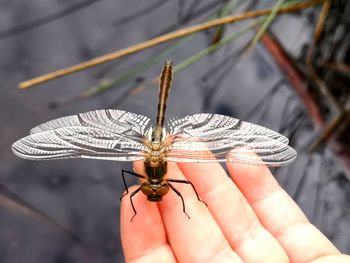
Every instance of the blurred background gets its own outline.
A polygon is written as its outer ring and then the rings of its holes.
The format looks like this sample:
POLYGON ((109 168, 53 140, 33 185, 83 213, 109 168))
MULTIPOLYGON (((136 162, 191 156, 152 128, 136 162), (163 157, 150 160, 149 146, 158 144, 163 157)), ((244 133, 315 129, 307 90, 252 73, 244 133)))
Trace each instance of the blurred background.
MULTIPOLYGON (((156 81, 164 60, 174 60, 175 74, 166 116, 181 116, 202 112, 220 113, 263 125, 286 135, 298 152, 298 159, 290 165, 273 171, 280 183, 301 207, 311 221, 344 253, 350 253, 350 183, 349 124, 350 30, 350 2, 345 0, 326 1, 220 0, 154 0, 150 1, 84 0, 42 0, 24 1, 0 0, 0 208, 0 262, 47 262, 124 262, 119 233, 119 198, 123 191, 121 169, 132 169, 132 164, 97 160, 26 161, 13 155, 10 144, 28 134, 31 127, 58 117, 96 109, 115 108, 155 117, 158 89, 156 81), (261 9, 273 9, 271 15, 256 19, 244 19, 239 22, 211 29, 153 47, 123 58, 25 90, 18 89, 19 82, 123 48, 181 28, 200 23, 216 18, 261 9), (311 2, 310 7, 300 5, 298 11, 278 14, 284 7, 311 2)), ((126 182, 131 185, 137 182, 131 175, 126 182)))

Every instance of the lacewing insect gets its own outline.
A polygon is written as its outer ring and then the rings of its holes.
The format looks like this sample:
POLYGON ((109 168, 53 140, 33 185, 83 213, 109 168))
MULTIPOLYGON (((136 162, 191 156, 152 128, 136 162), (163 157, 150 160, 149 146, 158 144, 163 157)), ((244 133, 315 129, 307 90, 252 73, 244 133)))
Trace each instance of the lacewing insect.
POLYGON ((133 219, 137 212, 134 206, 132 198, 140 191, 146 195, 149 201, 156 202, 161 201, 171 188, 181 199, 184 213, 189 217, 186 212, 184 200, 180 192, 175 188, 174 184, 183 183, 191 185, 199 201, 201 201, 191 181, 166 178, 167 168, 167 162, 220 162, 229 161, 246 163, 255 165, 278 166, 289 164, 296 158, 296 151, 288 145, 288 139, 282 135, 264 127, 219 114, 201 113, 173 119, 165 122, 165 116, 166 104, 172 82, 172 63, 167 61, 164 65, 160 79, 160 87, 157 118, 154 126, 149 126, 149 118, 139 114, 113 109, 97 110, 66 117, 59 118, 42 124, 32 129, 30 135, 19 140, 12 145, 13 152, 18 156, 26 159, 39 160, 45 160, 69 158, 85 158, 102 159, 116 161, 129 161, 144 160, 144 166, 146 177, 126 170, 122 170, 123 183, 128 194, 128 190, 125 180, 125 172, 147 180, 130 194, 130 200, 134 213, 133 219))

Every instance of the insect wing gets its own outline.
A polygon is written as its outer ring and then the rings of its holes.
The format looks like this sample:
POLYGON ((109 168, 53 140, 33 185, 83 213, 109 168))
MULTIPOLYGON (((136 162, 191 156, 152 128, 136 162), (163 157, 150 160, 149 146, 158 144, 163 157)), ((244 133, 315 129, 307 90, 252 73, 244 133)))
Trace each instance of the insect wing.
POLYGON ((143 159, 145 147, 143 143, 145 130, 149 120, 147 117, 123 111, 113 110, 99 110, 80 114, 78 115, 65 117, 50 121, 33 128, 30 135, 19 140, 13 144, 12 148, 15 154, 23 158, 37 160, 71 158, 88 158, 112 160, 125 161, 130 161, 143 159))
POLYGON ((136 140, 138 137, 142 141, 144 137, 144 133, 147 126, 149 122, 149 118, 145 116, 133 113, 120 110, 106 109, 102 110, 97 110, 70 116, 58 118, 39 125, 30 130, 30 134, 34 134, 40 132, 57 129, 57 128, 77 126, 98 128, 104 130, 121 135, 126 135, 133 136, 136 140))
POLYGON ((282 135, 278 133, 261 126, 239 120, 231 117, 215 114, 196 114, 179 119, 176 119, 169 122, 167 127, 169 131, 171 143, 166 159, 170 161, 181 162, 200 162, 223 161, 233 161, 259 165, 262 164, 269 166, 278 166, 287 164, 293 161, 296 156, 295 150, 288 146, 288 139, 282 135))

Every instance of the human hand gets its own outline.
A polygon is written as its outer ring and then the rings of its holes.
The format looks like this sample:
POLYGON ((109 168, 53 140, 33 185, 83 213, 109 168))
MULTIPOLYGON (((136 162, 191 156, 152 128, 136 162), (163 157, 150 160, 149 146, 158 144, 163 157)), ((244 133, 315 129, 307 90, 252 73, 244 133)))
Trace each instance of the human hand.
MULTIPOLYGON (((297 205, 280 186, 266 167, 234 163, 227 163, 227 167, 233 181, 226 174, 223 168, 218 163, 174 163, 168 162, 167 178, 186 179, 193 183, 200 197, 207 203, 208 207, 198 200, 190 185, 176 183, 176 187, 184 197, 186 211, 192 219, 189 219, 182 211, 182 201, 172 190, 157 203, 147 201, 147 197, 139 191, 133 199, 137 214, 131 223, 130 219, 134 214, 128 196, 124 197, 121 206, 121 235, 124 253, 126 262, 140 263, 149 262, 202 262, 255 262, 311 262, 315 263, 328 262, 336 263, 345 262, 350 262, 350 256, 342 254, 335 247, 316 227, 311 224, 297 205)), ((143 162, 135 162, 134 167, 136 173, 143 174, 143 162)), ((128 193, 137 189, 133 186, 128 193)))

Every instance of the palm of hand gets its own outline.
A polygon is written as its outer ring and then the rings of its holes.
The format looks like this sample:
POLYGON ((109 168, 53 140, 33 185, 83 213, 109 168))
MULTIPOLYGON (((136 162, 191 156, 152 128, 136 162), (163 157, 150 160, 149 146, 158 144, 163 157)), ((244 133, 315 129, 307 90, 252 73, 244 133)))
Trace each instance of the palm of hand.
MULTIPOLYGON (((191 187, 187 185, 179 185, 178 189, 183 195, 186 205, 186 210, 191 217, 190 221, 182 212, 182 204, 180 198, 171 192, 159 203, 148 202, 143 194, 137 194, 133 200, 137 211, 137 216, 130 222, 133 212, 128 197, 124 198, 121 209, 121 230, 124 253, 126 262, 231 262, 330 262, 350 262, 350 256, 342 255, 328 239, 315 227, 310 223, 300 209, 282 188, 278 184, 270 172, 266 167, 227 163, 227 167, 233 180, 229 179, 221 166, 215 163, 205 164, 169 163, 168 174, 169 178, 188 179, 193 183, 202 199, 207 203, 208 207, 198 201, 191 187)), ((142 162, 136 162, 135 167, 135 172, 142 174, 143 169, 142 162)))

